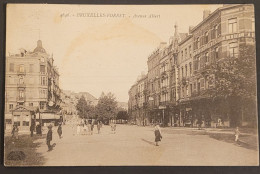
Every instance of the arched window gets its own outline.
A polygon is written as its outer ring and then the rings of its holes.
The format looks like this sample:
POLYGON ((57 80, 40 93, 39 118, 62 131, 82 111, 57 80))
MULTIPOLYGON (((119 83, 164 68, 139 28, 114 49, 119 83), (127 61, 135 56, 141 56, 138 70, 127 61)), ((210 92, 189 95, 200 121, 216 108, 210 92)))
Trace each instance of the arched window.
POLYGON ((216 47, 214 53, 215 51, 215 58, 218 59, 219 57, 219 49, 220 48, 216 47))
POLYGON ((205 39, 204 37, 205 41, 205 44, 207 44, 209 40, 208 33, 209 32, 205 32, 205 39))
POLYGON ((207 53, 209 52, 205 53, 205 61, 206 63, 209 62, 209 53, 207 53))

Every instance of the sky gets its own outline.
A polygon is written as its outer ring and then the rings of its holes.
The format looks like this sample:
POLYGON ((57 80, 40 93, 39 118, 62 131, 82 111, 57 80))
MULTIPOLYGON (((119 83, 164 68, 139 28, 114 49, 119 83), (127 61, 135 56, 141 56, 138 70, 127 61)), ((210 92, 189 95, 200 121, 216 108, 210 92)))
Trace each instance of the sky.
POLYGON ((43 4, 8 4, 7 8, 6 43, 6 54, 10 54, 19 53, 19 49, 22 48, 31 51, 36 47, 37 40, 42 40, 43 46, 47 52, 54 57, 54 64, 58 67, 60 74, 60 87, 64 90, 70 90, 76 92, 88 92, 97 98, 104 92, 113 92, 119 102, 128 102, 128 91, 142 72, 147 73, 147 60, 149 55, 159 46, 160 42, 168 42, 170 37, 174 34, 174 25, 178 24, 178 31, 183 33, 188 32, 189 26, 195 26, 201 22, 203 17, 203 10, 207 9, 213 11, 223 5, 65 5, 43 4))

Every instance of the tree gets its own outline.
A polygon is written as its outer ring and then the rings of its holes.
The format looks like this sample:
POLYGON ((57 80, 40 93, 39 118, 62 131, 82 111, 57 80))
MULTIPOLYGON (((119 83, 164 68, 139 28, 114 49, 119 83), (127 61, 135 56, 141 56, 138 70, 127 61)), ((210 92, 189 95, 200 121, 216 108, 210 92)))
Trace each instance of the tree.
POLYGON ((128 120, 128 116, 127 111, 121 110, 117 113, 117 119, 128 120))
MULTIPOLYGON (((256 57, 255 46, 251 45, 241 44, 239 48, 239 57, 227 57, 223 59, 216 62, 212 66, 211 70, 211 74, 214 74, 214 88, 209 89, 207 92, 212 98, 224 99, 226 103, 229 107, 229 111, 231 118, 230 118, 233 123, 233 126, 237 126, 241 123, 239 118, 243 117, 244 111, 248 110, 248 108, 254 108, 251 112, 255 112, 253 110, 256 110, 256 57), (250 106, 247 104, 250 103, 250 106)), ((253 120, 256 115, 251 114, 253 120)))
POLYGON ((98 103, 96 107, 96 112, 98 119, 112 119, 116 118, 117 110, 117 102, 115 97, 114 94, 110 93, 110 92, 107 94, 106 95, 103 91, 99 99, 98 103))
POLYGON ((79 114, 80 118, 93 118, 95 115, 95 110, 94 106, 89 105, 86 100, 84 96, 81 96, 76 105, 76 108, 79 114))

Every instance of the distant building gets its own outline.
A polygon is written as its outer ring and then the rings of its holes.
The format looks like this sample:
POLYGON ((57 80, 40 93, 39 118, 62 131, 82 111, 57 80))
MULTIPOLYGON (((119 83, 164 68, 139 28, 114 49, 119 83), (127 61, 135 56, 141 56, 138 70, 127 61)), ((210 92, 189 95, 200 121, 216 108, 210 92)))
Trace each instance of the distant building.
MULTIPOLYGON (((49 113, 58 114, 61 101, 60 96, 59 80, 59 76, 58 69, 53 65, 54 60, 53 57, 46 53, 46 52, 42 45, 42 41, 38 39, 37 46, 33 52, 29 52, 23 49, 20 50, 20 54, 11 55, 6 57, 6 77, 5 100, 5 124, 6 128, 11 128, 13 124, 18 124, 20 130, 28 130, 33 121, 39 121, 44 119, 44 113, 49 113)), ((57 116, 53 116, 56 118, 53 118, 55 121, 57 116)))

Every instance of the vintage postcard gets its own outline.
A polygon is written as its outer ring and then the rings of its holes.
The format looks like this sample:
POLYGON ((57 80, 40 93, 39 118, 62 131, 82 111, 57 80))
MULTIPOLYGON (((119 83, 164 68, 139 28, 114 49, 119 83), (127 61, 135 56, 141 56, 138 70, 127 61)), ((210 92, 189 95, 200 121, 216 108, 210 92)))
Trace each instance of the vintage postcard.
POLYGON ((170 5, 103 5, 35 4, 8 4, 6 11, 6 46, 4 150, 4 160, 5 166, 13 167, 18 166, 259 166, 259 157, 256 68, 255 21, 254 4, 170 5))

